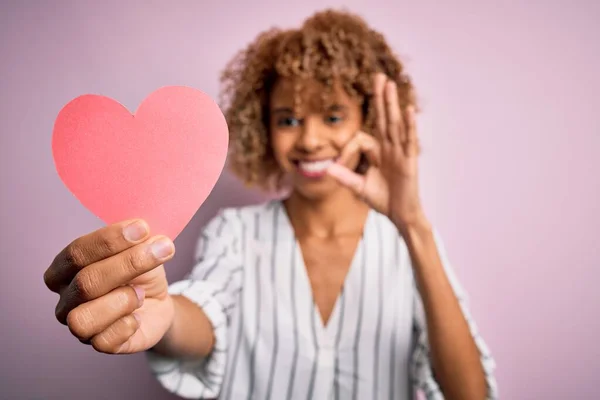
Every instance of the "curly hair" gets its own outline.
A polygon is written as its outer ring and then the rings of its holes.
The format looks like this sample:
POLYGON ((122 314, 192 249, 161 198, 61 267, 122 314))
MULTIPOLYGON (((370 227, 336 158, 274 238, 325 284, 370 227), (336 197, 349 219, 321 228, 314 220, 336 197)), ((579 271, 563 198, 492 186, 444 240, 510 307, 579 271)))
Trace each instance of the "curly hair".
POLYGON ((262 33, 247 47, 238 53, 227 65, 221 76, 222 89, 220 100, 230 131, 229 166, 233 173, 247 185, 268 191, 281 189, 282 173, 272 153, 269 131, 269 110, 270 92, 279 77, 298 77, 314 79, 323 84, 326 89, 332 87, 334 81, 338 81, 347 93, 362 104, 364 127, 365 132, 373 132, 375 111, 371 101, 373 91, 372 76, 381 71, 397 84, 400 106, 404 107, 415 103, 413 84, 405 72, 404 66, 389 46, 382 34, 370 28, 362 18, 352 13, 328 9, 315 14, 304 22, 300 29, 285 30, 273 28, 262 33))

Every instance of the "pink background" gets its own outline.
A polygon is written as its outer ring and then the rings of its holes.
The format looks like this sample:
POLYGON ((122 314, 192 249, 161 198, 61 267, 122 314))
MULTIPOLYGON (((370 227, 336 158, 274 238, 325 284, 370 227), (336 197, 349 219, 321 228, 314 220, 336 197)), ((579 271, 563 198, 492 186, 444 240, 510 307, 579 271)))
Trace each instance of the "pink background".
MULTIPOLYGON (((77 341, 53 316, 57 297, 44 287, 42 275, 56 253, 71 240, 102 225, 69 194, 55 172, 50 149, 51 128, 56 114, 65 103, 84 92, 112 96, 132 109, 151 91, 162 85, 179 84, 193 86, 217 96, 219 71, 236 51, 249 42, 259 31, 274 25, 295 25, 319 7, 344 5, 363 15, 388 37, 395 49, 408 60, 408 66, 420 90, 424 111, 419 121, 423 143, 422 186, 428 212, 444 236, 456 268, 472 299, 472 309, 498 363, 497 373, 502 399, 597 399, 597 377, 600 372, 598 270, 600 255, 598 243, 599 209, 600 89, 599 2, 540 1, 536 2, 460 1, 344 1, 307 0, 284 5, 283 1, 265 3, 178 1, 77 2, 66 1, 6 2, 0 6, 0 163, 1 193, 0 352, 1 356, 0 397, 10 399, 172 399, 151 377, 141 355, 127 357, 99 355, 77 341)), ((201 226, 216 212, 218 204, 235 205, 261 200, 261 195, 244 190, 226 173, 215 190, 176 243, 179 253, 167 267, 170 280, 181 278, 191 265, 193 247, 201 226)))

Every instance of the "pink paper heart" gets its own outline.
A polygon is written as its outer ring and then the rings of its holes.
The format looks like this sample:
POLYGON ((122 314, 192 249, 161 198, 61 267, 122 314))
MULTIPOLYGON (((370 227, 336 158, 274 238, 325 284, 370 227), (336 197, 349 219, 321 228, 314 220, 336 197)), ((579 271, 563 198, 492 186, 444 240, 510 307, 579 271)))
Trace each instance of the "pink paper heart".
POLYGON ((142 218, 147 221, 153 234, 163 234, 174 240, 186 226, 213 189, 224 167, 229 140, 227 123, 218 105, 203 92, 188 87, 171 86, 158 89, 147 97, 133 115, 125 107, 114 100, 100 95, 83 95, 69 102, 59 113, 54 126, 52 141, 52 150, 57 172, 67 187, 82 204, 107 224, 134 218, 142 218))

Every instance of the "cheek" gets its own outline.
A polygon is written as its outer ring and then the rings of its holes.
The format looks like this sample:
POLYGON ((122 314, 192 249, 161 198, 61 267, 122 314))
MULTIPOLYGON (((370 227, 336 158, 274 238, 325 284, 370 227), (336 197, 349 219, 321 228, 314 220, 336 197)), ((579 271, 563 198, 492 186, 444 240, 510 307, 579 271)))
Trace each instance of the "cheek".
POLYGON ((337 132, 336 133, 332 141, 334 145, 337 149, 341 151, 353 137, 355 135, 355 131, 354 131, 350 129, 345 129, 337 132))
POLYGON ((338 126, 335 132, 332 136, 332 144, 340 151, 347 145, 350 140, 352 140, 361 129, 361 120, 354 115, 350 115, 340 126, 338 126))
MULTIPOLYGON (((338 132, 333 143, 340 154, 345 147, 354 137, 360 128, 354 130, 350 129, 338 132)), ((357 153, 353 154, 347 159, 346 166, 351 169, 355 169, 358 165, 360 160, 360 152, 355 152, 357 153)))
POLYGON ((293 138, 289 135, 281 135, 274 133, 271 137, 271 144, 274 156, 280 165, 284 165, 289 163, 287 156, 293 147, 294 143, 293 138))

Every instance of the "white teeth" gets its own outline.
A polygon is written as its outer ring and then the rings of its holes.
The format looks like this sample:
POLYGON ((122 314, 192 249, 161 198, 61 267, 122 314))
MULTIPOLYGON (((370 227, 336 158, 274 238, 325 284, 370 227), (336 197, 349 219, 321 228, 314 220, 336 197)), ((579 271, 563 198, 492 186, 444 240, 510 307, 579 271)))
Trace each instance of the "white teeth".
POLYGON ((301 162, 299 163, 299 167, 303 170, 310 173, 319 173, 324 171, 333 163, 333 159, 327 159, 329 160, 324 160, 309 162, 301 162))

